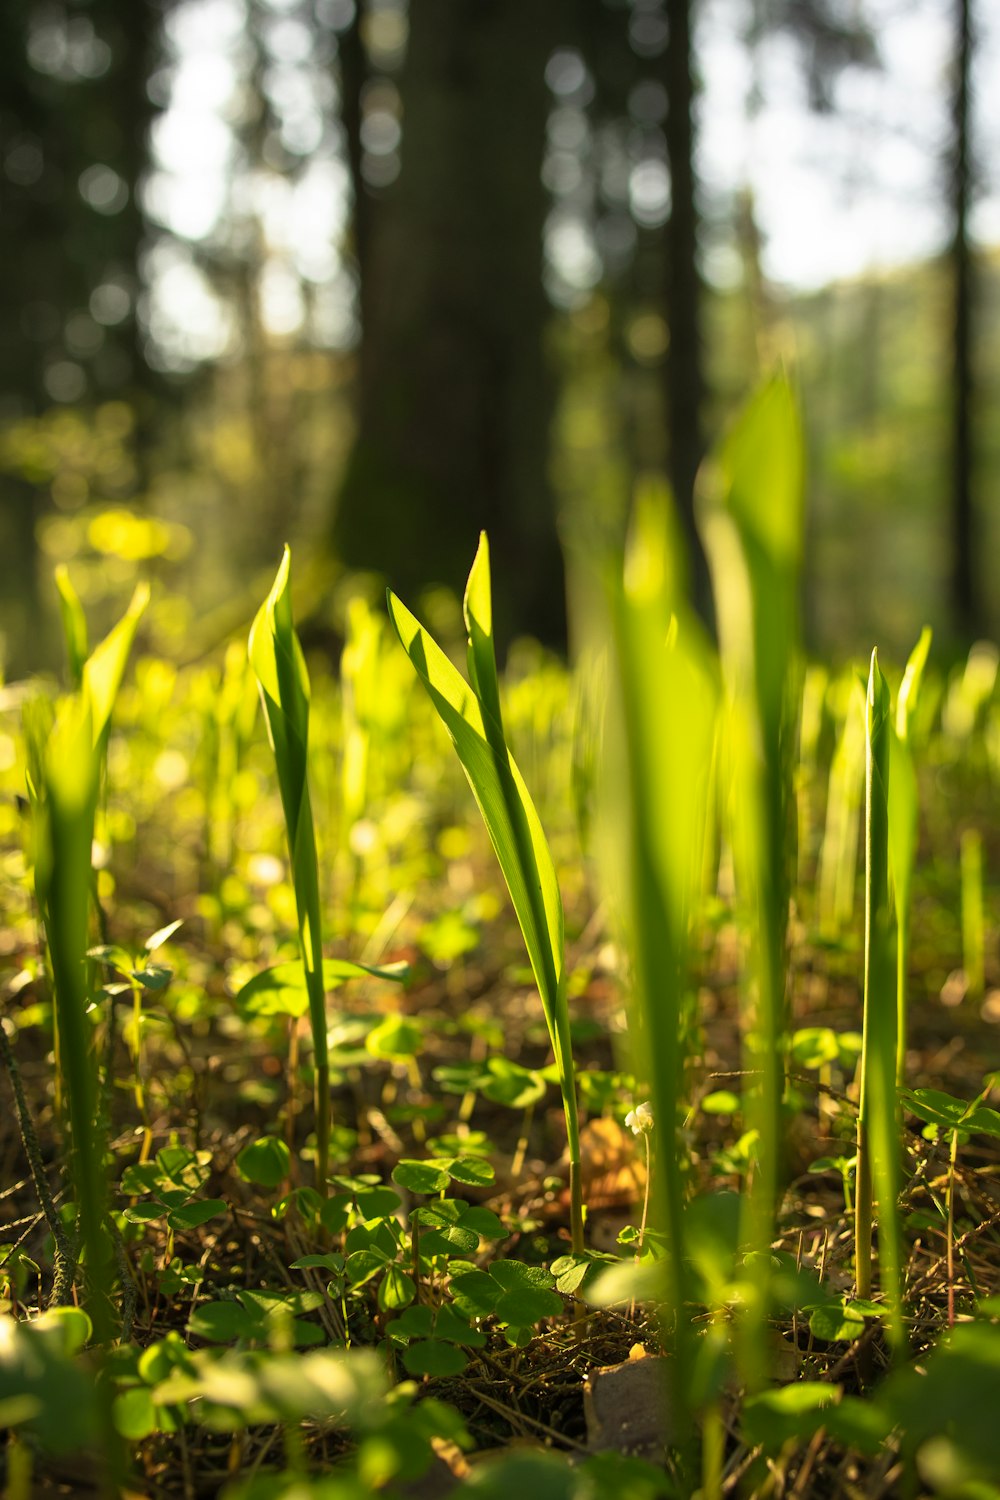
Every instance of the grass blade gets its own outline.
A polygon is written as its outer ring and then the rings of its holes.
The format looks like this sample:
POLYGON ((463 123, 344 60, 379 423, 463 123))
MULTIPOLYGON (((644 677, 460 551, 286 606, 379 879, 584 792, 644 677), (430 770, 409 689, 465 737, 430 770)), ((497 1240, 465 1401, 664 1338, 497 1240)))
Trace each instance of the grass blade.
POLYGON ((95 745, 101 742, 106 735, 116 697, 122 681, 139 622, 149 602, 150 592, 148 584, 140 583, 136 588, 125 615, 94 649, 82 668, 82 689, 90 704, 95 745))
POLYGON ((865 942, 865 972, 863 1038, 860 1071, 855 1249, 858 1297, 867 1298, 871 1292, 873 1200, 878 1205, 880 1277, 890 1310, 889 1329, 895 1349, 900 1349, 903 1337, 901 1299, 902 1239, 897 1200, 899 1172, 899 1127, 896 1088, 896 1008, 889 886, 889 803, 891 732, 889 688, 879 666, 876 649, 872 654, 867 696, 865 942))
POLYGON ((910 940, 911 887, 917 848, 919 813, 919 791, 910 730, 910 714, 915 708, 932 638, 930 628, 925 626, 907 664, 899 691, 891 753, 893 769, 888 808, 890 859, 897 923, 897 1087, 904 1087, 907 1043, 907 976, 910 940))
POLYGON ((684 1036, 690 1032, 689 920, 706 865, 702 854, 708 813, 719 685, 710 649, 678 591, 677 539, 671 535, 665 495, 647 489, 639 494, 629 538, 622 581, 614 589, 613 601, 619 710, 609 721, 611 736, 606 798, 609 828, 622 858, 608 861, 612 899, 624 904, 634 980, 633 1032, 638 1071, 650 1074, 659 1142, 657 1183, 669 1253, 667 1300, 676 1322, 671 1398, 678 1432, 686 1431, 694 1349, 686 1305, 690 1302, 685 1244, 683 1110, 684 1036))
POLYGON ((318 865, 307 772, 310 685, 305 661, 293 622, 290 588, 290 549, 286 546, 273 586, 252 624, 249 641, 249 657, 258 682, 275 760, 286 827, 314 1051, 317 1152, 317 1185, 324 1192, 328 1173, 330 1125, 330 1085, 325 993, 323 974, 318 865))
POLYGON ((97 1077, 87 1018, 86 954, 90 895, 91 853, 101 760, 95 744, 90 704, 83 694, 63 701, 44 750, 36 864, 36 881, 40 907, 46 914, 46 932, 52 969, 63 1087, 68 1106, 72 1145, 70 1161, 92 1293, 88 1303, 98 1343, 108 1336, 111 1327, 101 1274, 107 1258, 104 1224, 106 1198, 103 1135, 97 1120, 97 1077))
POLYGON ((787 911, 788 754, 794 739, 794 680, 798 666, 798 598, 803 516, 803 440, 794 396, 787 381, 778 377, 759 391, 713 459, 703 467, 699 482, 700 523, 712 576, 726 689, 731 831, 737 886, 749 917, 753 949, 744 1037, 747 1068, 760 1076, 760 1086, 748 1094, 747 1121, 759 1134, 753 1191, 745 1198, 744 1237, 755 1254, 743 1343, 746 1380, 752 1386, 762 1382, 769 1249, 782 1177, 783 1137, 781 1122, 786 1037, 785 954, 787 911))

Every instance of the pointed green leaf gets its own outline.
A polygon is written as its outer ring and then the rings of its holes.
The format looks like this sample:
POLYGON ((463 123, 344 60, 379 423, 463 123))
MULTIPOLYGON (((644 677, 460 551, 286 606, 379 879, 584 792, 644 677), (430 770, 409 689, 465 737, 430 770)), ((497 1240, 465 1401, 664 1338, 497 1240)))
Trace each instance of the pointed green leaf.
MULTIPOLYGON (((269 968, 254 976, 236 993, 235 1002, 244 1015, 269 1016, 274 1015, 302 1016, 309 1005, 306 976, 299 962, 287 962, 269 968)), ((344 980, 373 977, 397 983, 405 981, 408 975, 408 965, 401 963, 378 967, 363 965, 344 959, 324 959, 322 969, 324 990, 331 990, 344 980)))
POLYGON ((79 597, 70 579, 68 570, 63 563, 56 567, 54 576, 59 596, 60 611, 66 645, 71 677, 74 687, 80 688, 83 678, 83 670, 88 654, 88 633, 86 619, 79 597))
POLYGON ((896 731, 901 741, 908 741, 909 717, 916 705, 932 641, 932 632, 930 627, 924 626, 918 641, 908 659, 898 696, 896 716, 896 731))
POLYGON ((93 718, 93 733, 95 746, 101 741, 109 724, 116 696, 122 681, 139 622, 149 602, 150 592, 148 584, 140 583, 136 588, 125 615, 94 650, 84 665, 82 671, 82 690, 90 705, 93 718))
POLYGON ((488 736, 496 748, 497 737, 490 734, 490 728, 495 728, 502 743, 503 739, 502 719, 492 622, 492 608, 489 551, 486 533, 482 531, 477 551, 469 576, 464 601, 464 617, 469 640, 468 655, 470 679, 479 700, 488 736))
POLYGON ((494 754, 477 697, 433 639, 395 595, 388 594, 389 612, 402 644, 450 734, 480 810, 503 873, 521 928, 550 1029, 554 1037, 563 980, 563 912, 554 867, 536 810, 513 758, 506 752, 506 769, 494 754), (510 794, 512 787, 523 816, 523 829, 518 828, 510 794))
POLYGON ((152 953, 169 940, 184 923, 184 918, 179 918, 158 929, 147 938, 144 945, 146 951, 152 953))

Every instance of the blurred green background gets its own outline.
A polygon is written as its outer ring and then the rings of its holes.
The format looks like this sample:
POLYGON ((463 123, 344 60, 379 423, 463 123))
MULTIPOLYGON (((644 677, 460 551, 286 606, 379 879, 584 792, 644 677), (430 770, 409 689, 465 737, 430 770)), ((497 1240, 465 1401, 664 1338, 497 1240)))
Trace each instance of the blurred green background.
POLYGON ((1000 63, 1000 21, 978 0, 313 0, 5 0, 0 19, 0 663, 8 679, 55 664, 61 654, 52 567, 65 561, 98 630, 139 572, 153 578, 152 646, 192 660, 246 625, 287 539, 296 548, 300 614, 316 643, 340 633, 343 603, 360 573, 379 575, 413 602, 438 586, 461 588, 481 526, 491 533, 501 638, 528 631, 559 647, 566 639, 563 555, 574 580, 602 542, 619 537, 638 477, 666 473, 689 523, 696 468, 707 446, 759 376, 785 361, 801 389, 810 456, 804 613, 810 649, 840 658, 880 645, 901 657, 927 620, 947 648, 1000 629, 997 591, 1000 346, 1000 112, 986 80, 1000 63))

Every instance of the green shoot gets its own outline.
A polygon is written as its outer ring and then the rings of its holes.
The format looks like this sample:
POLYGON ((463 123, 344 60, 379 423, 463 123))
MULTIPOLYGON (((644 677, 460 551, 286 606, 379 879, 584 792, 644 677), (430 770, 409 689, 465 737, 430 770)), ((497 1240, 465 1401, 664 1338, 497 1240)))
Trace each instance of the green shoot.
MULTIPOLYGON (((138 625, 150 597, 149 583, 139 583, 123 616, 88 656, 87 651, 87 618, 65 567, 57 567, 55 574, 70 672, 78 693, 66 702, 76 702, 75 712, 90 723, 93 758, 94 792, 87 849, 87 881, 96 893, 96 881, 90 867, 90 852, 112 712, 138 625)), ((25 733, 28 743, 28 797, 40 828, 46 828, 46 802, 51 776, 48 768, 51 757, 51 709, 25 708, 25 733)), ((55 1111, 60 1117, 67 1083, 61 1026, 64 1008, 56 1004, 52 1024, 52 1048, 55 1058, 55 1111)), ((48 908, 49 881, 44 875, 35 881, 39 915, 51 949, 54 918, 48 908)), ((46 861, 45 849, 39 848, 39 860, 46 861)), ((60 783, 61 771, 57 768, 54 780, 60 783)), ((71 714, 66 705, 62 715, 71 714)))
POLYGON ((879 1215, 879 1254, 882 1287, 888 1303, 890 1336, 897 1351, 903 1340, 901 1297, 902 1237, 898 1210, 899 1138, 896 1086, 896 1009, 893 980, 892 930, 889 897, 889 803, 891 730, 889 689, 873 650, 867 695, 865 923, 865 968, 863 1036, 860 1070, 855 1238, 857 1296, 869 1299, 871 1292, 873 1204, 877 1203, 879 1215))
POLYGON ((837 684, 842 722, 829 772, 826 815, 818 879, 818 914, 820 931, 828 937, 837 937, 852 923, 857 875, 859 826, 864 774, 865 738, 865 712, 862 686, 852 674, 837 684))
POLYGON ((82 694, 89 700, 92 717, 94 745, 104 752, 113 708, 125 671, 139 622, 149 602, 150 592, 148 584, 140 583, 135 589, 126 613, 84 662, 81 671, 82 694))
POLYGON ((82 685, 83 668, 89 654, 87 621, 79 597, 71 581, 68 570, 63 563, 55 568, 54 578, 59 595, 60 612, 72 685, 77 689, 82 685))
POLYGON ((100 767, 90 703, 85 695, 75 695, 62 703, 44 751, 40 813, 36 854, 36 881, 40 907, 46 914, 46 928, 53 978, 61 1067, 72 1137, 71 1168, 80 1218, 81 1239, 86 1255, 93 1298, 87 1299, 99 1343, 109 1334, 109 1316, 101 1285, 101 1272, 108 1256, 103 1227, 105 1214, 104 1151, 102 1133, 96 1121, 97 1079, 87 1014, 88 996, 85 976, 91 869, 91 852, 100 767))
POLYGON ((451 737, 483 817, 517 915, 542 1002, 556 1064, 566 1123, 570 1173, 571 1225, 574 1252, 583 1248, 583 1217, 578 1116, 566 992, 563 907, 551 854, 533 802, 506 744, 501 711, 493 632, 488 543, 484 532, 467 582, 465 609, 471 689, 425 629, 390 590, 388 597, 389 614, 402 644, 451 737))
POLYGON ((619 731, 612 741, 606 796, 608 830, 615 830, 621 857, 604 862, 612 874, 609 893, 622 903, 635 983, 631 1031, 638 1060, 651 1079, 660 1143, 658 1179, 665 1235, 669 1245, 667 1302, 677 1323, 672 1384, 679 1431, 684 1429, 693 1355, 690 1325, 684 1308, 690 1301, 685 1251, 683 1145, 679 1129, 684 1113, 684 1036, 689 1032, 689 920, 705 867, 702 850, 709 798, 718 691, 710 650, 684 599, 665 497, 647 489, 639 494, 626 552, 623 578, 613 594, 618 705, 609 725, 619 731))
POLYGON ((330 1079, 325 992, 323 972, 318 863, 307 772, 310 689, 307 668, 293 622, 290 587, 290 549, 286 546, 272 589, 255 617, 249 639, 249 658, 258 681, 270 742, 274 753, 289 849, 304 974, 308 994, 315 1069, 316 1175, 318 1190, 325 1191, 329 1168, 330 1110, 330 1079))
POLYGON ((744 1238, 752 1252, 753 1284, 749 1287, 744 1349, 746 1379, 751 1386, 761 1383, 762 1330, 773 1223, 782 1178, 783 1136, 781 1123, 786 1037, 785 950, 788 905, 786 835, 788 816, 786 760, 793 740, 794 680, 798 667, 798 597, 803 525, 803 441, 794 395, 788 382, 780 377, 767 384, 750 403, 713 459, 703 468, 700 480, 700 522, 712 577, 727 698, 730 822, 737 890, 749 918, 753 944, 747 984, 748 1014, 744 1028, 745 1066, 761 1079, 747 1099, 748 1123, 759 1135, 753 1191, 745 1198, 744 1238))
POLYGON ((961 835, 960 854, 961 882, 961 911, 963 966, 966 982, 966 993, 971 1000, 981 1000, 984 992, 984 922, 982 837, 977 829, 965 829, 961 835))
POLYGON ((925 626, 908 661, 898 695, 894 736, 892 742, 892 783, 889 801, 889 834, 892 877, 897 925, 897 1088, 905 1084, 907 1036, 907 979, 910 937, 912 875, 915 862, 918 832, 919 796, 910 729, 910 715, 916 703, 931 643, 931 630, 925 626))

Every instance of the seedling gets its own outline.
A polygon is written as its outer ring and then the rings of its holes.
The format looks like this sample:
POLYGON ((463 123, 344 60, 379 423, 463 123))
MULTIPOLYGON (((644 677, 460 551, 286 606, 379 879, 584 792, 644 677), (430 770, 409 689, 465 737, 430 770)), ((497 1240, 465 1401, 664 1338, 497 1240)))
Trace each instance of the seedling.
MULTIPOLYGON (((325 1191, 329 1170, 331 1116, 330 1109, 330 1074, 326 1010, 327 980, 364 976, 378 971, 382 977, 402 978, 403 970, 377 971, 342 960, 323 961, 319 877, 315 832, 308 785, 308 746, 310 687, 307 667, 293 623, 290 586, 291 550, 286 546, 272 589, 253 622, 249 642, 249 657, 258 682, 277 770, 292 873, 302 959, 302 971, 309 1012, 315 1068, 316 1180, 320 1192, 325 1191)), ((241 991, 242 1002, 263 992, 288 994, 296 988, 282 972, 279 983, 274 970, 241 991)))
POLYGON ((431 637, 395 595, 388 593, 389 612, 400 640, 449 733, 482 814, 516 911, 542 1003, 559 1077, 566 1125, 569 1160, 571 1233, 574 1250, 583 1249, 583 1217, 578 1116, 566 989, 563 910, 553 860, 533 803, 507 745, 503 726, 493 634, 488 543, 484 532, 469 577, 464 603, 471 689, 431 637))
POLYGON ((931 642, 931 630, 925 626, 908 661, 897 699, 895 731, 892 741, 892 781, 889 799, 889 830, 891 869, 897 926, 897 1087, 905 1084, 907 1036, 908 1032, 907 993, 913 870, 916 856, 919 810, 919 793, 912 745, 911 718, 916 706, 931 642))
POLYGON ((784 1138, 781 1117, 787 1031, 785 946, 788 911, 788 762, 794 706, 797 702, 799 582, 803 532, 803 436, 790 384, 778 377, 758 392, 700 476, 700 523, 712 575, 727 699, 728 822, 739 898, 747 915, 752 947, 746 987, 756 993, 744 1024, 745 1066, 761 1079, 747 1099, 748 1124, 760 1134, 753 1190, 745 1198, 745 1235, 754 1252, 754 1285, 749 1289, 744 1346, 745 1375, 752 1386, 763 1381, 763 1325, 770 1246, 779 1191, 783 1181, 784 1138))
POLYGON ((865 967, 863 1040, 859 1071, 859 1097, 855 1242, 857 1294, 862 1300, 871 1298, 873 1200, 877 1201, 879 1213, 879 1255, 882 1285, 891 1312, 890 1329, 894 1345, 899 1349, 903 1338, 901 1295, 902 1237, 897 1203, 899 1136, 896 1096, 897 1012, 892 975, 895 969, 888 887, 890 751, 889 689, 873 649, 867 694, 865 930, 865 967))
POLYGON ((88 950, 88 957, 98 961, 123 978, 106 983, 103 988, 112 1007, 118 996, 130 994, 133 1002, 131 1034, 129 1040, 133 1066, 133 1094, 143 1122, 143 1140, 140 1152, 140 1163, 148 1159, 152 1143, 152 1138, 144 1076, 144 1028, 143 999, 145 992, 160 993, 169 985, 174 971, 168 966, 152 959, 152 955, 172 937, 184 920, 178 919, 157 930, 147 938, 141 954, 132 954, 118 945, 99 945, 88 950))

